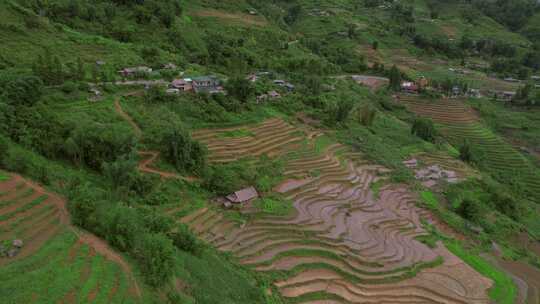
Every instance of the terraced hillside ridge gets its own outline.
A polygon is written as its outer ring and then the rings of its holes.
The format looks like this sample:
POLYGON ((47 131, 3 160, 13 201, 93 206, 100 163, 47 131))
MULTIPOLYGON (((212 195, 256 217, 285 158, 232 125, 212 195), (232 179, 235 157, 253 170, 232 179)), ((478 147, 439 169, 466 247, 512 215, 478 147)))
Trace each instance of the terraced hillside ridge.
POLYGON ((420 220, 432 221, 432 215, 416 206, 416 198, 406 187, 399 185, 383 186, 377 198, 370 188, 371 184, 383 178, 388 169, 367 163, 360 154, 351 151, 342 145, 336 144, 327 147, 323 152, 291 150, 283 156, 287 161, 285 176, 287 180, 275 189, 294 202, 294 213, 284 217, 266 215, 254 218, 241 225, 226 219, 218 209, 204 208, 178 219, 190 226, 197 235, 220 250, 231 253, 243 264, 262 272, 279 271, 281 279, 273 283, 283 296, 294 303, 489 303, 487 292, 493 282, 483 277, 439 244, 433 249, 415 239, 426 234, 420 220))
POLYGON ((235 127, 215 129, 208 129, 198 130, 192 133, 193 138, 199 141, 207 146, 210 153, 209 158, 209 162, 220 163, 234 161, 246 157, 257 157, 262 155, 275 156, 283 154, 291 146, 297 144, 305 138, 305 134, 279 118, 274 118, 253 126, 247 127, 235 127))
POLYGON ((0 183, 0 239, 10 244, 15 239, 22 240, 24 244, 15 257, 0 257, 0 289, 11 292, 3 292, 2 303, 65 303, 84 302, 107 303, 137 303, 141 294, 129 266, 122 257, 110 249, 105 242, 90 234, 77 230, 69 224, 70 219, 63 199, 18 175, 11 175, 9 179, 0 183), (31 284, 31 282, 40 282, 40 284, 31 284))
POLYGON ((484 127, 470 107, 460 100, 438 101, 425 101, 415 97, 407 96, 403 96, 400 100, 405 103, 409 110, 421 116, 431 118, 438 124, 444 136, 453 144, 458 147, 462 145, 464 141, 468 141, 480 151, 483 164, 494 174, 505 177, 514 176, 520 176, 526 183, 525 191, 536 201, 540 201, 540 172, 529 161, 509 144, 485 127, 484 127))

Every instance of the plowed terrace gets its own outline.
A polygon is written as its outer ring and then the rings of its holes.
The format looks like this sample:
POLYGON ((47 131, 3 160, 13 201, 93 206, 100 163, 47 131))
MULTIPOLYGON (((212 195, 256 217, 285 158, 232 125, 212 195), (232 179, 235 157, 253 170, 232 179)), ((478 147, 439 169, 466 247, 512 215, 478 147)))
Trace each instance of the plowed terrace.
POLYGON ((19 253, 12 258, 0 257, 0 278, 3 303, 137 303, 141 293, 129 266, 121 256, 109 248, 105 242, 90 234, 72 227, 69 222, 69 216, 62 198, 17 175, 11 175, 8 180, 0 182, 0 239, 10 244, 13 239, 21 239, 24 244, 19 253))
POLYGON ((360 154, 338 144, 331 145, 318 152, 311 138, 280 119, 272 119, 255 126, 241 128, 246 135, 234 138, 223 137, 224 132, 233 132, 239 128, 198 130, 193 136, 209 146, 211 160, 215 162, 228 162, 244 157, 266 154, 286 160, 285 181, 275 189, 294 203, 294 212, 288 216, 259 216, 241 225, 225 218, 217 208, 203 208, 179 219, 190 226, 197 235, 220 250, 232 253, 241 263, 261 272, 279 272, 280 279, 274 283, 284 297, 295 303, 490 303, 486 293, 492 282, 479 274, 439 244, 433 249, 415 239, 426 234, 421 221, 432 221, 431 214, 416 206, 416 196, 403 185, 386 185, 376 195, 371 189, 372 183, 385 178, 386 168, 367 163, 360 154))

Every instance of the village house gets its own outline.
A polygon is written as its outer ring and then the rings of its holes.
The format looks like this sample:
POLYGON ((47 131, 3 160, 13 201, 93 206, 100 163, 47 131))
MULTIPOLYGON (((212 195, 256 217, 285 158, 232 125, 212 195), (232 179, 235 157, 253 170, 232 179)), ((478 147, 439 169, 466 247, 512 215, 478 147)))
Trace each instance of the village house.
POLYGON ((179 89, 175 88, 170 88, 166 90, 166 94, 171 95, 179 95, 181 91, 179 89))
POLYGON ((194 77, 192 80, 192 84, 193 88, 196 93, 205 93, 214 94, 223 92, 223 88, 220 85, 219 79, 217 77, 213 76, 203 76, 199 77, 194 77))
POLYGON ((274 84, 280 86, 280 87, 284 87, 287 91, 291 92, 295 90, 295 86, 287 81, 278 79, 273 81, 274 84))
POLYGON ((401 88, 402 92, 410 94, 417 94, 418 92, 418 86, 413 82, 407 81, 405 81, 401 83, 401 88))
POLYGON ((235 192, 227 196, 223 199, 220 200, 226 208, 229 208, 236 205, 240 205, 248 203, 254 200, 259 197, 259 195, 257 191, 254 187, 249 187, 235 192))
POLYGON ((168 63, 163 65, 163 69, 172 70, 173 70, 177 69, 177 65, 176 65, 173 63, 168 63))
POLYGON ((255 74, 251 74, 249 75, 248 75, 246 79, 250 81, 251 82, 256 82, 258 80, 258 76, 255 74))
POLYGON ((125 77, 132 77, 141 74, 149 74, 153 71, 152 68, 151 68, 144 66, 139 66, 137 67, 125 68, 117 72, 122 76, 125 77))
POLYGON ((492 95, 496 100, 503 101, 511 101, 514 97, 516 94, 516 92, 514 91, 491 91, 492 95))
POLYGON ((266 101, 269 99, 276 100, 274 99, 279 99, 281 98, 281 94, 278 92, 274 90, 272 91, 270 91, 265 94, 264 94, 257 96, 257 102, 259 103, 265 101, 266 101))
POLYGON ((516 82, 520 82, 520 80, 510 77, 505 77, 507 78, 502 79, 507 82, 511 82, 515 83, 516 82))
POLYGON ((182 92, 185 92, 193 90, 193 83, 192 79, 188 78, 183 78, 185 79, 177 79, 173 80, 169 86, 172 89, 176 89, 182 92))
POLYGON ((476 98, 481 98, 482 96, 481 91, 478 89, 469 89, 469 90, 467 94, 469 97, 476 98))
POLYGON ((540 76, 531 76, 531 80, 538 82, 540 81, 540 76))
POLYGON ((459 86, 455 85, 452 88, 451 92, 451 96, 455 98, 460 96, 461 94, 461 88, 459 86))
POLYGON ((420 89, 424 89, 429 85, 429 81, 426 77, 422 76, 421 76, 417 82, 417 84, 420 89))
POLYGON ((281 98, 281 94, 278 92, 273 90, 273 91, 268 92, 268 97, 272 99, 277 99, 281 98))
POLYGON ((89 89, 90 96, 88 98, 89 101, 99 101, 102 97, 102 92, 96 88, 94 87, 93 87, 89 89))

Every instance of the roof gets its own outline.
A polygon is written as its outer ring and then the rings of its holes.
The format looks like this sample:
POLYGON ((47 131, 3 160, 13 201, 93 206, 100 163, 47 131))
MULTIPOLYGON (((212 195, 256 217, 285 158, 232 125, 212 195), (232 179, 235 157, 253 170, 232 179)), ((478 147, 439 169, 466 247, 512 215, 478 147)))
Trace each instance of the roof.
POLYGON ((120 71, 125 72, 131 72, 148 71, 152 71, 152 69, 148 67, 144 66, 136 66, 138 67, 133 67, 125 68, 120 71))
POLYGON ((228 195, 226 198, 230 201, 234 203, 243 203, 258 197, 258 193, 254 187, 249 187, 244 189, 237 191, 232 194, 228 195))
POLYGON ((217 77, 213 76, 201 76, 199 77, 193 77, 192 80, 196 82, 210 81, 214 81, 217 80, 217 77))
POLYGON ((273 97, 277 97, 282 96, 276 91, 272 91, 268 92, 268 96, 269 95, 273 97))
POLYGON ((180 86, 188 84, 188 81, 185 79, 177 79, 173 80, 171 84, 174 86, 180 86))

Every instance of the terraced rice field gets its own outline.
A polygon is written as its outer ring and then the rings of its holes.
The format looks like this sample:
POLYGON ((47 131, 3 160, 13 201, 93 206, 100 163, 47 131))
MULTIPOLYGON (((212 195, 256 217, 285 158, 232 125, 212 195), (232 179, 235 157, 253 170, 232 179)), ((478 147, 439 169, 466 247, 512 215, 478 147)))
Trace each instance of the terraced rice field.
MULTIPOLYGON (((294 213, 284 217, 267 215, 254 217, 241 225, 225 218, 219 209, 202 208, 177 220, 189 225, 198 236, 222 251, 231 253, 242 264, 262 272, 276 273, 279 278, 273 285, 290 303, 489 303, 487 292, 492 283, 451 253, 440 243, 433 249, 415 239, 426 234, 420 220, 432 221, 432 215, 416 206, 417 198, 403 185, 389 185, 382 188, 376 198, 370 188, 371 184, 384 178, 385 168, 367 163, 360 154, 338 144, 332 144, 320 151, 314 148, 301 150, 288 145, 276 145, 281 157, 286 160, 285 181, 275 189, 294 203, 294 213)), ((235 153, 221 147, 212 132, 200 132, 196 136, 214 145, 213 153, 214 161, 230 161, 253 152, 258 153, 269 142, 256 132, 267 129, 254 127, 252 139, 242 138, 242 144, 251 148, 246 150, 234 145, 230 147, 235 153)), ((294 133, 294 128, 275 120, 264 122, 262 126, 280 124, 288 135, 294 133)), ((278 136, 279 132, 268 132, 266 136, 278 136)))
POLYGON ((271 156, 283 154, 290 146, 298 143, 304 139, 304 134, 297 129, 280 119, 270 119, 260 124, 245 128, 240 127, 236 127, 217 129, 210 129, 198 130, 192 133, 193 138, 199 141, 207 146, 210 153, 209 157, 209 161, 215 163, 231 162, 246 157, 257 157, 265 154, 271 156), (249 136, 231 137, 226 135, 236 130, 241 130, 249 136))
POLYGON ((126 265, 116 262, 117 256, 100 241, 88 234, 80 232, 69 226, 69 219, 62 199, 17 175, 13 175, 0 183, 0 239, 10 243, 15 239, 23 239, 24 245, 18 254, 11 258, 0 258, 0 294, 2 294, 2 303, 79 303, 83 302, 102 303, 136 303, 138 299, 138 287, 134 287, 131 273, 125 270, 126 265))
POLYGON ((401 99, 411 111, 421 116, 432 118, 435 122, 439 124, 443 134, 453 145, 460 146, 466 140, 479 149, 483 164, 489 168, 491 172, 502 177, 511 178, 519 175, 526 184, 526 189, 532 198, 540 202, 540 174, 534 166, 508 143, 485 127, 481 123, 473 111, 461 101, 457 100, 446 101, 426 102, 413 97, 402 97, 401 99))

